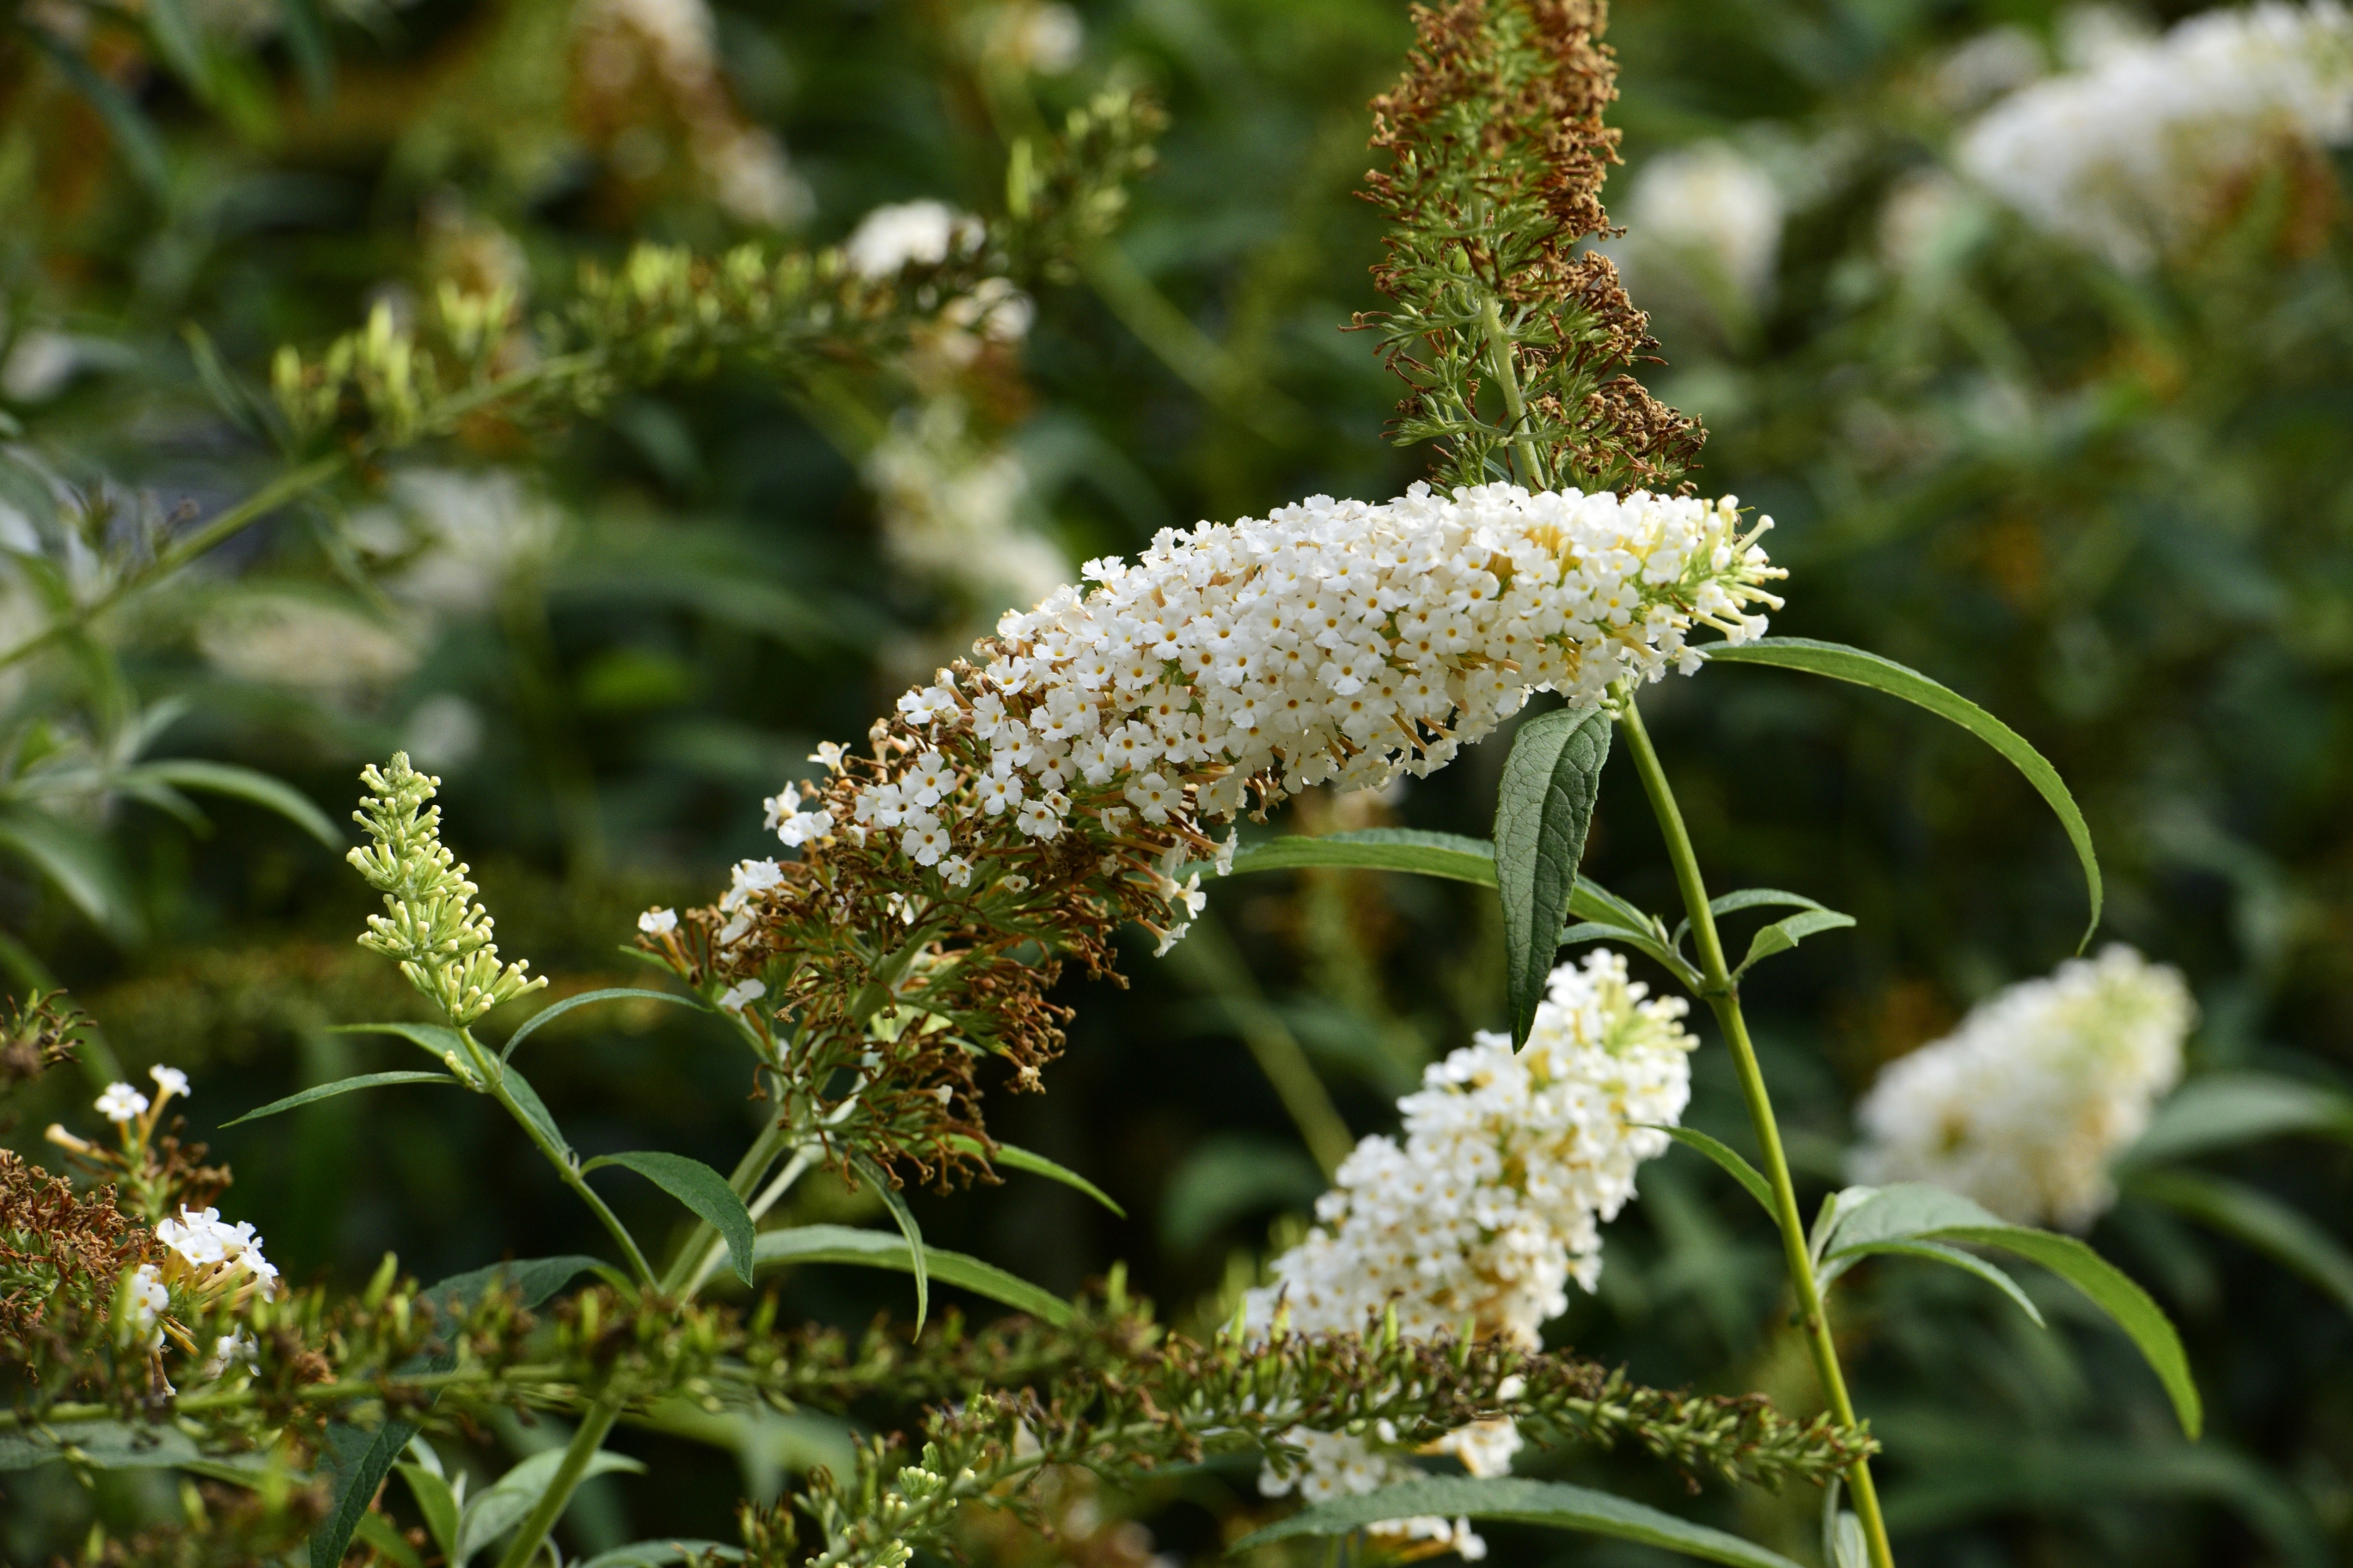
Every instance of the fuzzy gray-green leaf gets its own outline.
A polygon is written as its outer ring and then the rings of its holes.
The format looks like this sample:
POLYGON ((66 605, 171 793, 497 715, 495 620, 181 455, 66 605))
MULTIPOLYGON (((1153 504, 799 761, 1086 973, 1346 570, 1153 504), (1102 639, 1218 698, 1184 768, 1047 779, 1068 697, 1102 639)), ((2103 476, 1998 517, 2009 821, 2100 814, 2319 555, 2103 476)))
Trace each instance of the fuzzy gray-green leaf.
POLYGON ((1545 990, 1576 887, 1600 773, 1609 755, 1610 718, 1599 708, 1552 710, 1524 723, 1505 762, 1495 816, 1495 870, 1504 921, 1509 1007, 1514 1046, 1525 1043, 1545 990))

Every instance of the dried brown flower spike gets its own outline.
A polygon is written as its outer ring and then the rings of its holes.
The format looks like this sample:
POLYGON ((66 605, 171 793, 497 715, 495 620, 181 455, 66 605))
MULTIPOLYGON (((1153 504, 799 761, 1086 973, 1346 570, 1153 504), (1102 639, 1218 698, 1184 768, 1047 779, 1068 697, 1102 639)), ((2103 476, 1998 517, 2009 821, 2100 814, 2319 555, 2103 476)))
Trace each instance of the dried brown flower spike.
POLYGON ((1618 132, 1602 123, 1602 110, 1616 96, 1612 52, 1599 40, 1606 24, 1606 0, 1463 0, 1438 11, 1417 8, 1418 46, 1397 89, 1375 100, 1373 147, 1393 154, 1390 170, 1368 173, 1366 195, 1394 225, 1374 281, 1396 308, 1358 316, 1356 326, 1380 331, 1387 363, 1409 386, 1393 430, 1398 442, 1437 441, 1441 454, 1432 478, 1443 487, 1511 479, 1533 489, 1662 490, 1680 486, 1704 437, 1695 421, 1658 402, 1629 372, 1657 346, 1607 257, 1578 245, 1612 235, 1599 191, 1617 153, 1618 132))

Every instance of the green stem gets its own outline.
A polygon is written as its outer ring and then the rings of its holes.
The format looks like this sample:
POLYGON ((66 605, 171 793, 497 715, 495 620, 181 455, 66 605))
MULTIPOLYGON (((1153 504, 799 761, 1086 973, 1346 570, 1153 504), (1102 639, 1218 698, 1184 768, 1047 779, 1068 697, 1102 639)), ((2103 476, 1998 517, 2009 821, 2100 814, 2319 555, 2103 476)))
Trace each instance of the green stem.
POLYGON ((1511 446, 1514 469, 1521 483, 1531 490, 1546 489, 1530 430, 1527 410, 1514 359, 1512 340, 1504 327, 1497 300, 1490 295, 1482 303, 1482 328, 1486 338, 1490 370, 1501 388, 1511 429, 1511 446))
POLYGON ((654 1285, 654 1274, 638 1244, 602 1198, 588 1185, 574 1154, 552 1142, 533 1118, 525 1113, 506 1085, 503 1064, 473 1039, 469 1029, 459 1029, 459 1036, 474 1055, 476 1073, 488 1090, 544 1156, 565 1184, 575 1191, 618 1243, 634 1277, 642 1287, 654 1285))
MULTIPOLYGON (((659 1282, 660 1291, 691 1299, 723 1251, 723 1243, 710 1222, 698 1219, 681 1242, 659 1282)), ((765 1173, 791 1140, 785 1126, 771 1121, 741 1159, 730 1177, 730 1186, 740 1196, 748 1198, 765 1173)))
POLYGON ((499 1568, 527 1568, 545 1542, 547 1535, 568 1504, 587 1467, 621 1411, 622 1400, 609 1395, 599 1398, 587 1409, 565 1450, 564 1458, 545 1492, 520 1525, 514 1538, 500 1560, 499 1568))
MULTIPOLYGON (((1806 1339, 1825 1398, 1835 1419, 1851 1429, 1858 1423, 1806 1242, 1806 1232, 1769 1095, 1747 1029, 1687 828, 1630 691, 1621 689, 1619 725, 1662 834, 1697 948, 1704 995, 1725 1037, 1758 1144, 1806 1339)), ((1892 1551, 1867 1459, 1857 1458, 1846 1476, 1866 1538, 1873 1568, 1894 1568, 1892 1551)))
POLYGON ((83 627, 142 587, 174 572, 266 516, 302 492, 322 483, 343 467, 347 458, 333 453, 286 472, 225 513, 165 549, 145 569, 125 577, 100 595, 79 606, 33 636, 0 653, 0 670, 13 665, 83 627))

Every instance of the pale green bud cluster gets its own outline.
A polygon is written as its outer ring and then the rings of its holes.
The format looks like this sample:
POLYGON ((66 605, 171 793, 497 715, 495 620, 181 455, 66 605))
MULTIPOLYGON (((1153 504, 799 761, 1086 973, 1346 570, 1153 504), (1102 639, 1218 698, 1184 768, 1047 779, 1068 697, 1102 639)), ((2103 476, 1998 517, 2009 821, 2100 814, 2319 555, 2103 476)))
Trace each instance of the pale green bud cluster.
POLYGON ((546 984, 545 978, 526 978, 527 960, 501 965, 490 914, 472 900, 479 889, 438 837, 439 808, 428 805, 440 780, 412 770, 406 753, 398 752, 384 768, 370 764, 361 775, 370 793, 353 816, 375 842, 350 851, 346 859, 384 896, 387 914, 370 916, 360 943, 394 959, 411 984, 438 1005, 455 1026, 464 1027, 499 1005, 546 984))

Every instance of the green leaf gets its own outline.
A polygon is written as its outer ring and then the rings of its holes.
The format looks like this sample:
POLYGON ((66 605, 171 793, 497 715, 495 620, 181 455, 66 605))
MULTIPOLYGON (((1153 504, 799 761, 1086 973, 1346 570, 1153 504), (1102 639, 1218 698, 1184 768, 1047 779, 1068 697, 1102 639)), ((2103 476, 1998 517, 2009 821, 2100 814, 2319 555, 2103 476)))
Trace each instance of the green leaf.
MULTIPOLYGON (((1313 868, 1370 869, 1415 873, 1493 888, 1496 877, 1493 845, 1486 841, 1453 834, 1385 827, 1352 831, 1321 837, 1290 835, 1238 849, 1229 874, 1313 868)), ((1203 861, 1189 868, 1211 873, 1214 865, 1203 861)))
POLYGON ((663 1568, 692 1559, 742 1561, 744 1550, 708 1541, 681 1539, 640 1542, 608 1551, 576 1564, 575 1568, 663 1568))
POLYGON ((194 790, 238 798, 271 811, 291 822, 330 849, 342 850, 349 839, 309 797, 270 775, 241 766, 195 759, 174 759, 142 763, 128 772, 132 775, 146 777, 180 789, 194 790))
MULTIPOLYGON (((1726 893, 1710 900, 1710 913, 1719 917, 1750 909, 1762 907, 1820 910, 1827 908, 1811 898, 1777 889, 1744 889, 1726 893)), ((1677 923, 1671 940, 1678 948, 1690 930, 1690 921, 1686 918, 1677 923)))
POLYGON ((360 1515, 355 1533, 365 1543, 382 1554, 397 1568, 423 1568, 422 1561, 393 1523, 380 1513, 370 1511, 360 1515))
POLYGON ((469 1058, 464 1041, 456 1031, 442 1026, 400 1022, 386 1022, 328 1026, 324 1033, 384 1034, 408 1040, 438 1061, 462 1068, 469 1058))
POLYGON ((501 1062, 501 1069, 508 1093, 523 1120, 561 1155, 571 1159, 573 1152, 548 1110, 534 1089, 517 1069, 501 1062))
POLYGON ((2191 1079, 2158 1106, 2146 1131, 2119 1159, 2119 1166, 2138 1167, 2168 1163, 2282 1134, 2317 1134, 2353 1142, 2353 1097, 2328 1087, 2260 1072, 2207 1074, 2191 1079))
POLYGON ((1125 1210, 1090 1181, 1049 1158, 1005 1142, 997 1144, 992 1157, 978 1141, 964 1134, 954 1134, 949 1141, 952 1146, 969 1155, 990 1159, 994 1164, 1041 1175, 1084 1194, 1121 1218, 1126 1218, 1125 1210))
POLYGON ((446 1479, 416 1462, 400 1462, 396 1467, 408 1485, 427 1530, 442 1556, 455 1562, 460 1514, 459 1502, 446 1479))
POLYGON ((1705 1155, 1738 1183, 1779 1226, 1768 1184, 1763 1174, 1741 1154, 1715 1138, 1692 1128, 1662 1124, 1644 1124, 1705 1155))
POLYGON ((881 1170, 862 1154, 851 1154, 850 1163, 860 1175, 873 1184, 886 1205, 905 1243, 917 1300, 916 1331, 920 1332, 928 1312, 930 1252, 924 1245, 919 1226, 899 1193, 881 1170))
POLYGON ((220 1125, 225 1128, 248 1122, 308 1104, 362 1089, 385 1085, 425 1082, 456 1084, 461 1081, 445 1073, 402 1070, 361 1075, 314 1087, 264 1105, 220 1125))
POLYGON ((99 927, 121 944, 135 942, 143 934, 144 921, 113 854, 104 841, 48 813, 27 807, 0 808, 0 849, 15 853, 52 882, 99 927))
POLYGON ((207 1456, 195 1441, 174 1426, 105 1419, 58 1423, 0 1430, 0 1472, 25 1469, 69 1457, 96 1470, 178 1468, 206 1461, 243 1472, 266 1468, 270 1461, 265 1453, 207 1456))
POLYGON ((2202 1405, 2177 1331, 2147 1291, 2078 1238, 2004 1223, 1968 1198, 1925 1184, 1902 1184, 1878 1189, 1851 1189, 1831 1200, 1838 1208, 1825 1236, 1819 1236, 1817 1255, 1826 1272, 1836 1273, 1841 1255, 1895 1241, 1963 1242, 2003 1250, 2043 1265, 2068 1280, 2116 1321, 2139 1349, 2168 1393, 2185 1433, 2196 1437, 2202 1425, 2202 1405), (1858 1193, 1869 1194, 1855 1202, 1846 1201, 1858 1193))
POLYGON ((1546 989, 1577 879, 1600 773, 1608 757, 1611 720, 1602 709, 1555 710, 1524 723, 1505 761, 1495 817, 1495 869, 1504 923, 1509 1005, 1514 1047, 1525 1043, 1546 989))
POLYGON ((619 987, 596 990, 565 998, 536 1013, 516 1028, 501 1051, 501 1060, 509 1060, 521 1043, 541 1026, 575 1009, 598 1002, 624 998, 649 999, 709 1012, 710 1008, 702 998, 674 992, 639 988, 619 987))
POLYGON ((151 196, 160 201, 167 195, 169 180, 164 142, 153 124, 132 100, 90 66, 75 49, 42 27, 26 25, 24 29, 78 93, 87 100, 107 126, 131 174, 151 196))
POLYGON ((325 23, 317 0, 280 0, 280 7, 285 25, 285 37, 309 100, 314 108, 324 108, 332 96, 333 82, 332 57, 325 23))
POLYGON ((1841 1249, 1818 1277, 1818 1282, 1825 1289, 1855 1262, 1868 1256, 1881 1255, 1911 1257, 1946 1264, 1978 1277, 2010 1297, 2040 1328, 2048 1326, 2042 1313, 2008 1273, 1984 1259, 1941 1242, 1914 1239, 1871 1242, 1841 1249))
POLYGON ((755 1228, 745 1202, 723 1175, 705 1163, 680 1154, 661 1152, 630 1152, 603 1156, 586 1163, 583 1173, 609 1165, 631 1170, 655 1183, 719 1232, 725 1240, 734 1269, 747 1286, 751 1283, 755 1228))
POLYGON ((2353 1255, 2335 1237, 2302 1214, 2257 1189, 2198 1172, 2149 1170, 2129 1179, 2126 1191, 2170 1207, 2264 1253, 2319 1288, 2349 1312, 2353 1312, 2353 1255))
MULTIPOLYGON (((915 1272, 916 1261, 905 1238, 882 1232, 832 1225, 814 1225, 761 1234, 754 1251, 760 1265, 792 1263, 838 1263, 915 1272)), ((970 1255, 940 1249, 924 1249, 925 1273, 1058 1326, 1071 1322, 1073 1313, 1068 1303, 1041 1288, 970 1255)))
POLYGON ((338 1568, 374 1498, 401 1453, 419 1431, 416 1425, 391 1418, 372 1433, 335 1421, 327 1427, 328 1463, 335 1473, 335 1500, 330 1514, 311 1533, 309 1543, 311 1568, 338 1568))
POLYGON ((159 55, 200 100, 210 100, 213 90, 212 77, 201 40, 188 15, 185 0, 150 0, 143 10, 148 33, 159 55))
POLYGON ((1815 908, 1766 925, 1755 934, 1746 955, 1731 975, 1736 980, 1762 959, 1794 949, 1807 937, 1829 930, 1850 928, 1857 924, 1852 917, 1834 910, 1815 908))
POLYGON ((2185 1434, 2194 1439, 2202 1429, 2202 1405, 2180 1340, 2171 1322, 2146 1290, 2078 1238, 2020 1226, 2002 1226, 1990 1227, 1954 1227, 1926 1238, 1976 1243, 2003 1250, 2039 1263, 2063 1277, 2110 1316, 2139 1349, 2166 1388, 2185 1434))
MULTIPOLYGON (((568 1456, 565 1448, 556 1447, 522 1460, 491 1486, 468 1500, 463 1510, 453 1568, 461 1568, 473 1555, 517 1526, 547 1491, 568 1456)), ((642 1474, 647 1467, 632 1458, 600 1450, 590 1456, 582 1480, 617 1471, 642 1474)))
POLYGON ((2089 897, 2090 915, 2081 945, 2087 945, 2100 921, 2104 900, 2103 881, 2088 827, 2059 773, 2030 743, 1993 715, 1921 673, 1884 658, 1846 646, 1810 639, 1770 637, 1741 645, 1712 644, 1704 649, 1710 662, 1757 663, 1812 673, 1868 687, 1918 705, 1978 737, 2013 764, 2056 813, 2079 858, 2089 897))
MULTIPOLYGON (((502 1285, 512 1286, 522 1309, 533 1310, 583 1273, 603 1271, 607 1267, 597 1258, 583 1255, 563 1255, 545 1258, 505 1261, 448 1277, 421 1293, 447 1313, 469 1310, 494 1288, 502 1285)), ((448 1365, 455 1365, 454 1353, 448 1365)))
POLYGON ((1688 1556, 1742 1568, 1798 1568, 1789 1559, 1739 1538, 1604 1492, 1568 1484, 1513 1478, 1433 1477, 1317 1504, 1234 1542, 1228 1554, 1237 1554, 1285 1538, 1338 1535, 1388 1520, 1427 1515, 1505 1521, 1588 1532, 1654 1546, 1688 1556))

